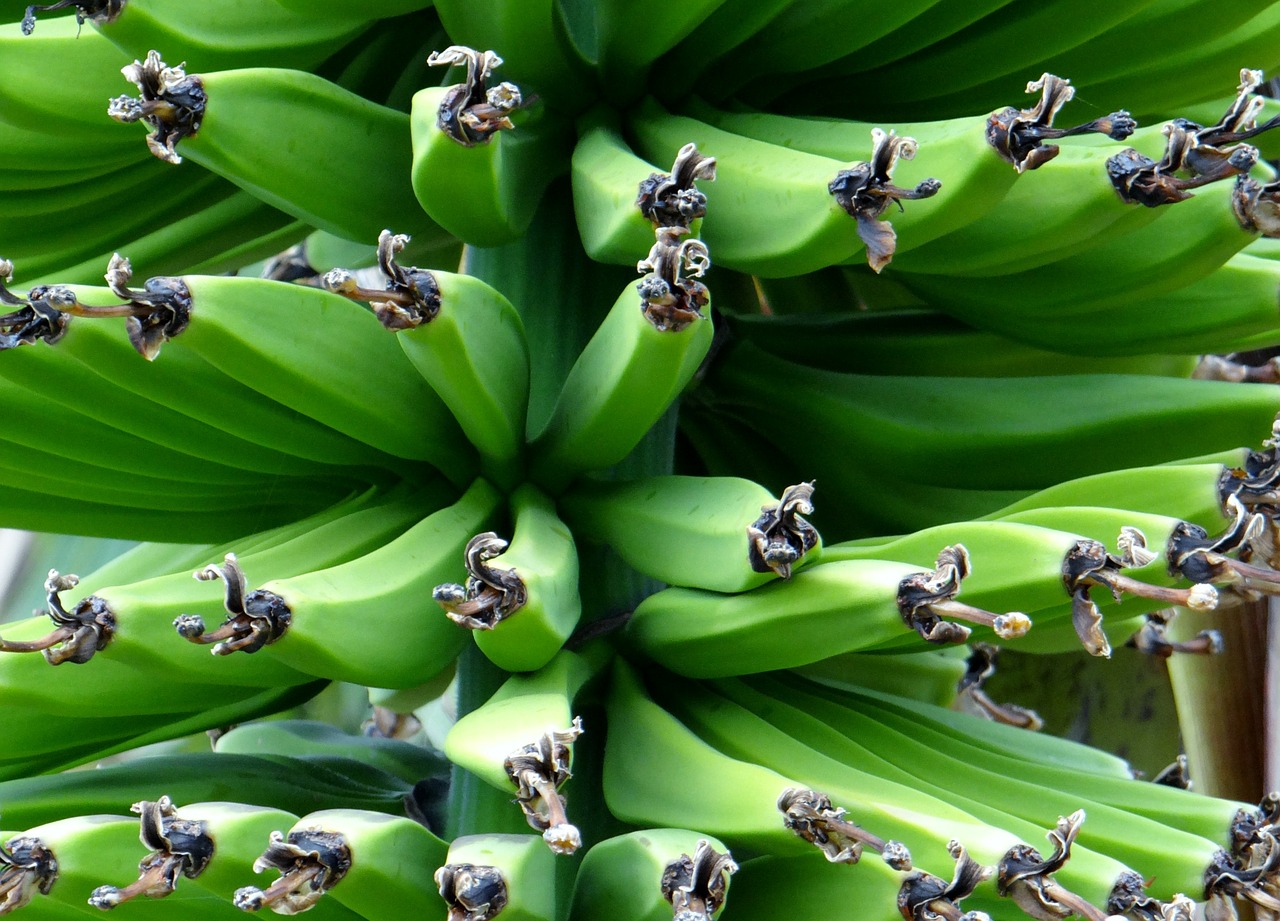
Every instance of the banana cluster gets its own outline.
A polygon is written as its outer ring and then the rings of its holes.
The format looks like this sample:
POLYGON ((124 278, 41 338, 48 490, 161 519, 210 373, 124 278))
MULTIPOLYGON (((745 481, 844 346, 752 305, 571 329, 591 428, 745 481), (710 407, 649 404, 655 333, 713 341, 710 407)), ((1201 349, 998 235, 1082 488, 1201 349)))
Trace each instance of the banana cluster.
POLYGON ((42 560, 44 611, 1 624, 0 914, 64 919, 93 908, 197 918, 263 910, 348 921, 428 915, 456 921, 809 917, 851 904, 870 918, 1180 921, 1280 910, 1280 808, 1189 793, 1185 761, 1144 782, 1121 759, 1041 733, 1037 714, 986 693, 998 647, 1108 657, 1116 641, 1165 658, 1222 652, 1212 611, 1280 593, 1280 404, 1264 373, 1198 358, 1280 345, 1280 192, 1265 75, 1280 65, 1280 7, 1162 0, 1112 5, 762 0, 332 0, 237 0, 233 7, 176 0, 0 1, 0 308, 1 526, 139 542, 92 573, 42 560), (369 736, 283 716, 337 681, 370 689, 369 736), (180 753, 171 740, 212 734, 215 752, 180 753), (121 752, 124 764, 62 774, 121 752))

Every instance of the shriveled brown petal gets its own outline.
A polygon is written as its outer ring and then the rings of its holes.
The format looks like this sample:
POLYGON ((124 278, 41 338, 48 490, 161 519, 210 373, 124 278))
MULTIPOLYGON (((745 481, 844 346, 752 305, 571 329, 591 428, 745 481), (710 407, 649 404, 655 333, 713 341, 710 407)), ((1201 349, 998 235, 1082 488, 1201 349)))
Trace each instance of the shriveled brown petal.
POLYGON ((801 515, 813 513, 812 497, 814 485, 811 481, 787 487, 777 503, 763 506, 759 517, 747 528, 748 542, 748 561, 754 572, 772 572, 784 579, 789 579, 796 562, 818 544, 820 538, 816 529, 801 515))
POLYGON ((466 584, 448 583, 437 586, 433 591, 433 599, 443 608, 450 619, 464 628, 476 630, 490 630, 527 603, 527 587, 516 570, 488 565, 490 561, 499 557, 508 548, 508 542, 493 532, 483 532, 470 539, 464 551, 464 556, 468 577, 466 584))
POLYGON ((685 853, 667 866, 660 881, 660 888, 664 898, 672 904, 675 917, 684 921, 709 921, 725 902, 729 876, 739 869, 731 854, 717 852, 705 838, 698 842, 692 857, 685 853))
POLYGON ((213 645, 212 652, 217 655, 228 655, 235 652, 253 653, 283 637, 292 623, 292 611, 281 596, 263 589, 248 591, 246 578, 234 553, 226 553, 222 566, 210 565, 192 574, 199 581, 222 580, 225 586, 224 605, 229 617, 213 633, 207 632, 203 618, 197 615, 181 615, 172 622, 179 635, 196 645, 213 645))
POLYGON ((499 868, 469 864, 448 864, 438 869, 433 876, 441 896, 448 906, 448 921, 489 921, 499 915, 510 901, 506 880, 499 868))
POLYGON ((513 129, 509 114, 526 105, 520 90, 513 84, 504 82, 494 86, 489 83, 493 71, 504 62, 492 50, 481 52, 463 45, 451 45, 442 51, 431 53, 427 59, 428 66, 466 66, 465 82, 452 86, 442 100, 437 113, 437 126, 444 134, 463 146, 471 147, 487 144, 498 131, 513 129))
POLYGON ((253 868, 257 874, 273 868, 283 875, 267 888, 243 887, 235 892, 233 902, 240 910, 255 911, 267 906, 279 914, 295 914, 308 910, 328 891, 342 880, 352 865, 351 849, 342 834, 315 827, 291 832, 286 836, 277 830, 271 833, 267 850, 255 860, 253 868))

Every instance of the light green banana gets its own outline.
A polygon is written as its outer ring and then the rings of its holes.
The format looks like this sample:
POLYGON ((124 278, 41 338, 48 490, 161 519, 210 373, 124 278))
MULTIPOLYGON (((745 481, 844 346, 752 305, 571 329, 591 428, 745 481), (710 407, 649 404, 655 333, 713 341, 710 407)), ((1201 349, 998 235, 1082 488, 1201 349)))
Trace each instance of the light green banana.
POLYGON ((563 512, 575 534, 612 548, 630 567, 667 584, 725 592, 743 592, 791 574, 821 557, 821 537, 803 516, 812 514, 812 484, 804 483, 789 487, 778 499, 766 488, 743 478, 667 476, 622 481, 582 480, 561 498, 563 512))
POLYGON ((234 906, 248 912, 269 908, 275 913, 290 915, 309 910, 327 896, 358 917, 370 917, 384 912, 388 906, 417 915, 438 910, 439 904, 432 891, 432 872, 445 858, 448 846, 424 827, 410 819, 354 809, 330 809, 303 816, 286 832, 272 830, 267 848, 252 865, 256 874, 274 869, 282 875, 265 888, 245 886, 234 891, 234 906))
POLYGON ((280 68, 247 68, 187 76, 182 67, 168 67, 155 51, 126 68, 126 77, 140 87, 141 100, 122 95, 112 101, 109 113, 120 122, 145 121, 151 129, 147 145, 158 157, 174 164, 185 156, 255 194, 264 201, 315 226, 354 240, 371 239, 386 225, 445 244, 447 237, 418 207, 410 182, 412 150, 407 115, 361 98, 320 77, 305 72, 280 68), (291 150, 330 144, 331 156, 316 148, 308 157, 292 157, 291 150), (272 124, 273 130, 263 134, 261 124, 272 124))
POLYGON ((532 484, 523 484, 511 494, 511 513, 515 530, 509 543, 490 530, 468 540, 464 555, 468 576, 466 585, 451 583, 438 584, 431 595, 454 623, 471 631, 478 647, 491 662, 506 671, 533 671, 550 662, 575 629, 583 611, 579 591, 579 560, 572 533, 556 514, 554 501, 532 484))
POLYGON ((710 293, 698 279, 710 264, 707 249, 695 240, 679 241, 684 228, 661 228, 650 254, 637 268, 648 275, 635 287, 626 286, 570 370, 548 421, 530 442, 530 479, 555 494, 583 472, 612 466, 625 457, 688 385, 711 346, 712 324, 702 311, 710 305, 710 293))
POLYGON ((723 843, 708 835, 681 828, 655 828, 623 834, 594 844, 587 852, 575 879, 568 921, 584 921, 605 917, 628 921, 664 921, 683 908, 691 917, 710 921, 724 906, 733 873, 739 869, 723 843), (683 895, 687 903, 676 907, 671 898, 683 895), (686 894, 679 891, 680 884, 690 887, 686 894))
POLYGON ((945 708, 957 700, 957 685, 966 672, 967 647, 949 646, 907 654, 885 655, 873 653, 847 653, 838 655, 794 669, 798 673, 817 682, 843 688, 854 682, 861 687, 874 687, 915 700, 925 701, 945 708))
POLYGON ((449 844, 446 863, 435 871, 435 880, 440 896, 448 906, 449 918, 485 921, 500 915, 504 921, 551 921, 563 915, 562 898, 557 890, 555 858, 534 836, 490 833, 459 837, 449 844))
POLYGON ((465 64, 468 73, 464 83, 420 90, 413 98, 410 124, 413 140, 412 183, 418 201, 436 223, 471 246, 493 246, 514 241, 526 231, 546 187, 563 172, 569 145, 569 123, 535 100, 525 100, 516 86, 507 82, 489 87, 490 72, 503 62, 496 54, 454 45, 428 58, 428 64, 465 64))
POLYGON ((360 287, 352 273, 338 268, 323 277, 324 287, 347 297, 368 302, 385 327, 394 331, 406 357, 457 420, 458 426, 479 452, 482 473, 506 490, 516 485, 523 471, 523 455, 529 388, 529 349, 522 320, 510 302, 498 291, 472 276, 400 266, 396 258, 410 242, 407 237, 384 230, 378 240, 378 261, 387 280, 384 292, 360 287))
POLYGON ((390 688, 417 686, 442 670, 455 658, 465 640, 450 623, 429 610, 428 594, 453 565, 468 536, 494 519, 501 496, 487 482, 478 479, 455 504, 430 514, 402 532, 332 566, 289 572, 229 556, 221 566, 212 565, 199 572, 197 579, 224 581, 226 618, 220 627, 211 630, 204 615, 181 615, 173 623, 182 637, 200 645, 213 644, 214 666, 233 676, 263 658, 273 666, 329 679, 390 688), (252 593, 246 595, 249 578, 272 577, 252 593))

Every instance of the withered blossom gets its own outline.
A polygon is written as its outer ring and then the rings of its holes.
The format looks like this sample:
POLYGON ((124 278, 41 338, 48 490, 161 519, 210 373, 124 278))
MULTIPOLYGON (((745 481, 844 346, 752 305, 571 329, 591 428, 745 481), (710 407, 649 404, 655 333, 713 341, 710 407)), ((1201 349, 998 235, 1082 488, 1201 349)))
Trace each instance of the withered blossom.
POLYGON ((1192 580, 1229 586, 1233 592, 1247 598, 1280 594, 1280 572, 1228 556, 1231 552, 1240 557, 1253 556, 1255 542, 1268 539, 1271 531, 1266 514, 1249 511, 1236 493, 1226 496, 1225 507, 1232 520, 1221 534, 1211 538, 1203 527, 1184 522, 1175 527, 1170 537, 1167 552, 1170 572, 1192 580))
POLYGON ((778 798, 777 807, 783 814, 784 825, 796 835, 818 847, 830 863, 858 863, 865 845, 879 853, 888 865, 896 870, 904 871, 912 869, 911 855, 905 845, 895 841, 885 841, 846 819, 846 809, 834 807, 828 794, 806 789, 786 788, 778 798))
POLYGON ((991 628, 1002 639, 1016 638, 1025 634, 1031 627, 1030 619, 1024 614, 1016 612, 999 615, 953 600, 961 588, 961 582, 972 571, 967 548, 960 544, 945 547, 937 556, 935 571, 912 574, 900 582, 897 597, 897 606, 907 626, 917 631, 923 639, 931 643, 950 644, 965 642, 971 633, 971 628, 942 618, 953 617, 991 628))
POLYGON ((1078 914, 1090 921, 1105 921, 1108 914, 1059 884, 1052 876, 1069 860, 1071 847, 1085 819, 1084 810, 1078 810, 1069 816, 1059 818, 1056 828, 1046 834, 1054 849, 1047 859, 1033 845, 1017 844, 1005 854, 997 868, 997 888, 1000 895, 1011 898, 1023 911, 1038 921, 1059 921, 1078 914))
POLYGON ((748 559, 753 571, 761 573, 772 572, 785 580, 790 578, 794 566, 805 554, 817 546, 820 539, 818 532, 802 515, 813 514, 812 496, 815 483, 805 482, 785 488, 777 504, 763 505, 760 517, 747 528, 748 544, 748 559))
POLYGON ((707 286, 699 281, 711 264, 707 247, 698 239, 680 240, 689 230, 683 227, 660 227, 655 230, 655 242, 647 257, 637 263, 637 271, 646 276, 635 286, 640 295, 640 309, 654 328, 660 331, 678 332, 693 323, 705 318, 701 310, 711 302, 707 286))
POLYGON ((37 286, 24 298, 10 292, 5 284, 12 282, 14 269, 12 261, 0 259, 0 305, 19 308, 0 315, 0 350, 5 350, 42 341, 52 345, 65 335, 70 319, 69 315, 58 309, 57 304, 70 290, 60 286, 37 286))
POLYGON ((489 921, 499 915, 509 902, 509 896, 506 881, 500 869, 496 867, 467 864, 448 864, 436 870, 434 877, 440 894, 448 908, 448 921, 489 921))
POLYGON ((949 882, 937 876, 917 869, 904 880, 897 896, 898 908, 905 921, 990 921, 984 912, 964 912, 960 905, 961 901, 973 893, 977 886, 993 874, 993 868, 980 864, 971 857, 960 843, 953 839, 948 843, 948 851, 956 863, 953 879, 949 882))
POLYGON ((922 181, 913 190, 892 185, 892 174, 899 159, 912 160, 918 151, 916 139, 873 128, 872 133, 873 147, 870 161, 859 163, 839 172, 828 184, 828 190, 842 209, 857 221, 857 232, 866 246, 868 263, 877 274, 891 261, 896 249, 896 232, 890 223, 880 219, 891 206, 897 204, 901 210, 903 201, 927 198, 937 194, 941 187, 940 180, 930 178, 922 181))
POLYGON ((516 800, 531 827, 542 832, 544 840, 556 854, 573 854, 581 845, 581 837, 577 828, 567 820, 566 799, 558 790, 571 776, 572 744, 582 733, 581 718, 575 717, 571 726, 563 730, 547 730, 535 741, 510 754, 504 761, 504 770, 517 788, 516 800))
POLYGON ((1206 906, 1206 916, 1219 919, 1234 918, 1236 914, 1232 900, 1242 899, 1251 902, 1256 912, 1264 916, 1273 916, 1280 911, 1280 900, 1274 892, 1280 867, 1280 845, 1270 828, 1257 828, 1247 845, 1237 847, 1236 855, 1222 849, 1216 852, 1204 874, 1206 906))
POLYGON ((242 887, 234 892, 233 901, 236 908, 245 911, 257 911, 266 906, 278 914, 291 915, 308 910, 345 877, 352 864, 351 851, 344 837, 338 833, 315 827, 291 832, 286 836, 277 830, 270 833, 268 849, 254 861, 254 873, 262 873, 271 868, 281 872, 281 877, 265 889, 242 887))
POLYGON ((434 319, 443 304, 438 282, 432 272, 415 267, 402 267, 396 259, 407 245, 411 237, 384 229, 379 235, 377 257, 380 269, 387 281, 382 291, 360 287, 353 272, 336 267, 321 278, 321 287, 353 300, 366 302, 384 327, 393 331, 415 328, 434 319))
POLYGON ((0 915, 10 914, 29 904, 36 894, 48 895, 58 878, 59 864, 53 852, 39 837, 20 835, 12 838, 0 846, 0 915))
POLYGON ((175 148, 180 141, 197 133, 204 117, 207 96, 200 76, 185 74, 184 65, 169 67, 153 49, 142 62, 137 60, 121 69, 124 77, 138 87, 139 99, 123 95, 110 100, 107 114, 118 122, 127 123, 141 121, 151 129, 147 137, 148 148, 158 158, 175 165, 183 160, 175 148))
POLYGON ((957 693, 959 700, 967 711, 996 722, 1038 732, 1043 726, 1043 721, 1035 711, 1013 704, 998 704, 985 691, 984 684, 995 672, 995 662, 999 652, 997 647, 984 643, 974 643, 967 660, 966 672, 957 683, 957 693))
POLYGON ((527 105, 518 87, 508 81, 491 86, 489 81, 493 70, 502 65, 502 59, 491 50, 482 52, 460 45, 451 45, 442 51, 430 53, 427 59, 428 66, 466 66, 465 82, 451 86, 440 103, 437 118, 437 127, 455 142, 467 147, 487 144, 499 131, 512 129, 511 113, 527 105))
POLYGON ((74 574, 61 575, 57 570, 50 570, 44 584, 47 613, 56 626, 53 631, 40 639, 28 641, 0 640, 0 652, 21 653, 40 651, 49 663, 56 666, 65 662, 84 664, 110 643, 117 625, 115 614, 107 603, 96 595, 87 596, 69 610, 62 604, 59 594, 75 587, 80 579, 74 574))
POLYGON ((1037 169, 1057 156, 1061 148, 1044 142, 1089 133, 1101 133, 1115 140, 1124 140, 1137 129, 1137 123, 1124 109, 1069 129, 1052 128, 1052 123, 1061 108, 1074 97, 1075 89, 1067 80, 1045 72, 1039 79, 1026 85, 1026 93, 1040 93, 1040 99, 1029 110, 1010 107, 995 111, 988 119, 986 131, 987 141, 1001 157, 1012 164, 1018 172, 1037 169))
POLYGON ((739 869, 731 854, 717 852, 705 838, 697 843, 693 856, 683 854, 667 866, 660 881, 660 887, 664 898, 671 903, 676 921, 709 921, 724 903, 728 886, 728 877, 739 869))
POLYGON ((1188 768, 1188 757, 1184 754, 1179 754, 1176 759, 1151 778, 1151 782, 1158 785, 1169 786, 1185 790, 1191 790, 1193 785, 1188 768))
POLYGON ((697 189, 694 183, 698 180, 714 181, 716 172, 716 160, 700 153, 695 145, 691 143, 683 146, 677 154, 670 173, 653 173, 639 184, 636 203, 641 213, 656 227, 690 227, 694 221, 705 217, 707 206, 706 195, 697 189))
POLYGON ((161 898, 173 894, 181 876, 196 878, 205 870, 215 854, 215 845, 205 822, 181 819, 168 796, 162 796, 159 800, 134 803, 131 809, 140 816, 140 840, 152 852, 139 863, 139 879, 123 888, 107 885, 96 888, 89 897, 89 904, 101 909, 111 909, 136 897, 161 898))
POLYGON ((1131 870, 1125 870, 1118 876, 1106 903, 1106 912, 1112 916, 1124 916, 1136 921, 1191 921, 1195 906, 1193 902, 1183 894, 1176 894, 1167 903, 1146 894, 1147 881, 1139 874, 1131 870))
MULTIPOLYGON (((1273 357, 1260 364, 1245 364, 1226 356, 1214 355, 1205 355, 1200 357, 1196 367, 1191 375, 1193 379, 1223 381, 1237 383, 1280 383, 1280 357, 1273 357)), ((1238 190, 1242 181, 1253 182, 1247 177, 1238 177, 1236 186, 1238 190)))
POLYGON ((24 35, 31 35, 34 30, 37 13, 50 12, 71 8, 75 10, 77 24, 82 27, 87 22, 97 25, 103 25, 113 22, 123 10, 126 0, 61 0, 50 4, 37 4, 28 6, 21 22, 21 29, 24 35))
POLYGON ((1219 631, 1211 629, 1202 630, 1192 639, 1181 641, 1170 640, 1167 635, 1168 627, 1177 613, 1176 609, 1165 609, 1147 614, 1143 626, 1126 640, 1125 645, 1145 654, 1167 659, 1175 653, 1187 654, 1214 655, 1223 650, 1223 640, 1219 631))
POLYGON ((184 614, 174 620, 173 625, 180 636, 197 645, 213 645, 212 653, 224 656, 236 652, 253 653, 283 637, 292 621, 292 613, 285 601, 274 593, 259 589, 249 592, 245 575, 234 553, 226 553, 222 566, 210 565, 192 574, 199 581, 223 580, 224 586, 224 606, 229 616, 215 632, 207 632, 203 618, 198 615, 184 614))
POLYGON ((1130 147, 1107 160, 1106 169, 1114 187, 1123 201, 1153 207, 1176 203, 1191 198, 1191 190, 1221 180, 1248 173, 1257 162, 1260 154, 1254 146, 1242 143, 1222 150, 1201 141, 1195 125, 1176 121, 1165 124, 1166 148, 1159 162, 1130 147), (1178 172, 1188 173, 1189 177, 1178 176, 1178 172))
POLYGON ((445 611, 448 617, 460 626, 474 630, 490 630, 524 606, 527 600, 527 587, 515 569, 491 566, 490 561, 501 556, 510 544, 493 532, 483 532, 470 539, 465 547, 464 556, 468 576, 465 584, 447 583, 436 586, 432 597, 445 611))

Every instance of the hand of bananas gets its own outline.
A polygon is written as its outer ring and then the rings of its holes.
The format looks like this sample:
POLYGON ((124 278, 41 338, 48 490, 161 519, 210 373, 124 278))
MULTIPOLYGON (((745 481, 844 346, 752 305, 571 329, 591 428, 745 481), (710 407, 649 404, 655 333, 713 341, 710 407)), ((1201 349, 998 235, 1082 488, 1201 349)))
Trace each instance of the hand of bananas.
POLYGON ((1280 795, 1245 803, 1188 792, 1181 769, 1144 783, 1118 758, 1038 731, 1039 717, 983 691, 997 647, 1107 657, 1120 637, 1159 657, 1220 651, 1220 633, 1168 634, 1175 613, 1280 595, 1280 400, 1270 384, 1192 376, 1197 356, 1280 347, 1280 185, 1265 74, 1280 67, 1280 4, 1168 0, 1118 4, 832 0, 331 0, 71 0, 0 3, 0 387, 0 526, 139 542, 92 573, 42 559, 44 611, 0 624, 0 914, 61 920, 94 908, 196 919, 260 910, 352 921, 410 917, 564 921, 811 917, 853 906, 868 919, 1170 921, 1280 912, 1280 795), (374 736, 279 719, 337 681, 368 688, 374 736), (59 773, 119 753, 125 761, 93 773, 59 773), (214 754, 170 741, 210 731, 214 754))

